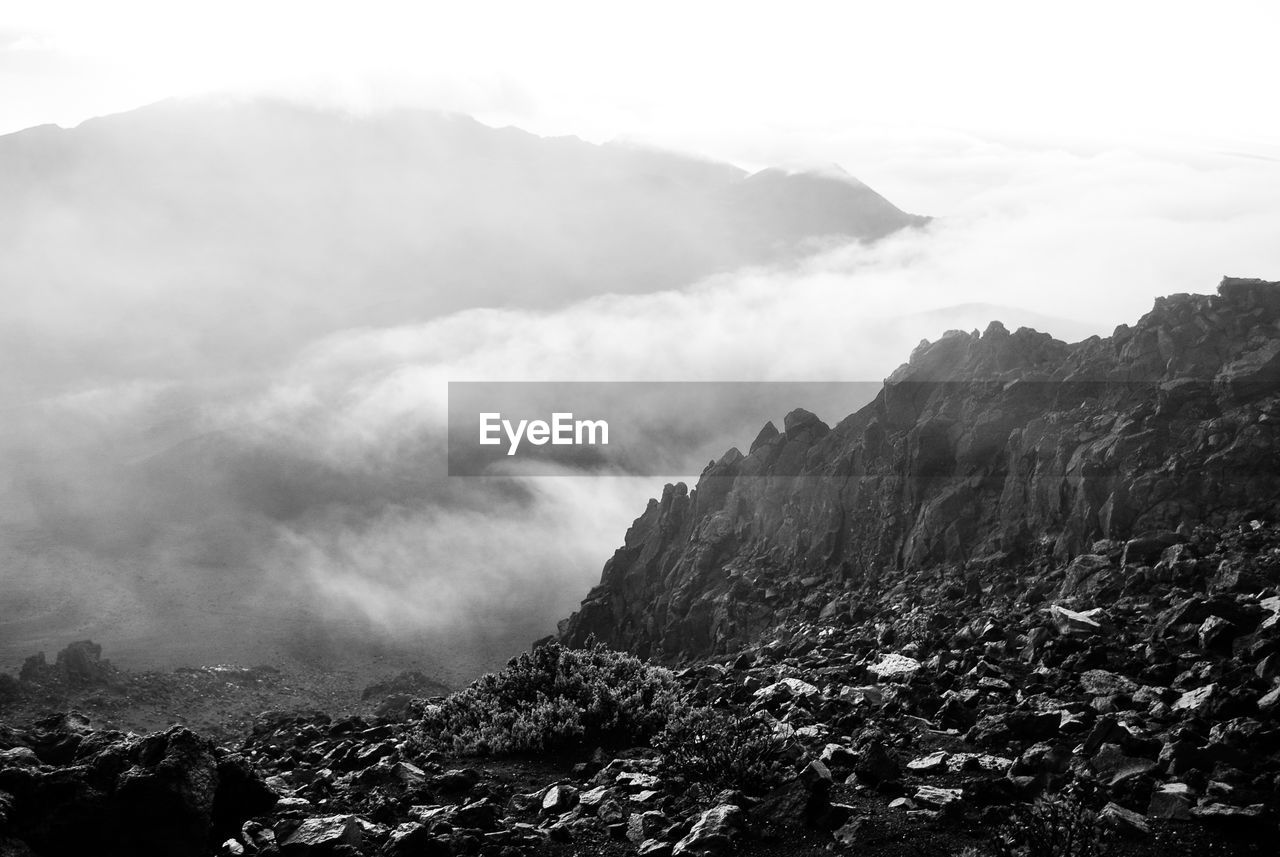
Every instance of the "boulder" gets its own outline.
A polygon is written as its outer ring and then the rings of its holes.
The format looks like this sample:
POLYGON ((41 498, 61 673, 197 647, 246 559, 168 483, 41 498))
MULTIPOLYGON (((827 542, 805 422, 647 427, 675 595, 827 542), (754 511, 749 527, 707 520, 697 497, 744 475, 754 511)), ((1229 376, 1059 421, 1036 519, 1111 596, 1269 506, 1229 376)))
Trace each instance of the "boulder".
POLYGON ((1146 820, 1141 814, 1125 808, 1113 802, 1109 802, 1099 811, 1098 818, 1100 824, 1115 831, 1120 835, 1126 837, 1144 837, 1150 834, 1150 827, 1146 820))
POLYGON ((361 826, 356 816, 340 814, 320 817, 308 818, 283 841, 282 850, 284 854, 314 855, 329 854, 338 846, 346 845, 355 848, 359 848, 363 839, 361 826))
POLYGON ((1104 744, 1090 762, 1090 766, 1095 774, 1110 787, 1114 787, 1129 778, 1149 773, 1157 768, 1156 760, 1128 756, 1118 744, 1104 744))
POLYGON ((569 785, 553 785, 545 791, 541 803, 541 809, 544 813, 556 815, 562 814, 570 809, 577 803, 579 796, 579 790, 569 785))
POLYGON ((627 838, 634 843, 638 844, 645 841, 651 841, 661 838, 671 825, 670 820, 663 813, 656 811, 648 811, 641 813, 633 813, 628 820, 627 833, 627 838))
POLYGON ((1128 678, 1106 670, 1094 669, 1083 672, 1080 677, 1080 683, 1085 692, 1091 696, 1112 696, 1122 694, 1131 695, 1139 689, 1139 685, 1134 681, 1128 678))
POLYGON ((816 686, 795 678, 784 678, 779 681, 759 689, 754 694, 757 700, 767 703, 779 698, 788 699, 795 697, 805 698, 817 695, 821 692, 816 686))
POLYGON ((1211 651, 1230 653, 1233 642, 1239 631, 1231 621, 1220 616, 1210 615, 1200 626, 1197 633, 1201 648, 1211 651))
POLYGON ((1193 796, 1189 787, 1182 783, 1168 783, 1155 790, 1152 794, 1147 811, 1148 818, 1167 820, 1188 820, 1192 817, 1190 812, 1193 802, 1193 796))
POLYGON ((942 808, 963 800, 964 794, 963 789, 953 788, 942 788, 930 786, 919 786, 913 795, 913 800, 917 803, 938 808, 942 808))
POLYGON ((920 670, 921 666, 919 660, 898 654, 886 654, 876 663, 867 668, 868 672, 877 679, 881 681, 889 681, 905 679, 910 677, 920 670))
POLYGON ((677 842, 672 850, 673 857, 684 855, 718 855, 732 853, 733 843, 742 826, 742 809, 736 805, 720 804, 701 813, 688 834, 677 842))
POLYGON ((1049 610, 1060 632, 1089 635, 1101 633, 1104 629, 1103 621, 1104 611, 1100 608, 1096 608, 1086 611, 1076 611, 1056 604, 1050 606, 1049 610))
POLYGON ((1207 715, 1214 701, 1218 689, 1214 683, 1184 692, 1172 705, 1172 709, 1176 712, 1183 712, 1196 715, 1207 715))
POLYGON ((900 764, 897 754, 881 741, 871 741, 860 750, 854 770, 858 779, 871 784, 877 784, 896 781, 900 776, 900 764))
POLYGON ((907 763, 906 767, 909 771, 919 774, 938 772, 945 769, 949 754, 944 751, 938 751, 913 759, 907 763))

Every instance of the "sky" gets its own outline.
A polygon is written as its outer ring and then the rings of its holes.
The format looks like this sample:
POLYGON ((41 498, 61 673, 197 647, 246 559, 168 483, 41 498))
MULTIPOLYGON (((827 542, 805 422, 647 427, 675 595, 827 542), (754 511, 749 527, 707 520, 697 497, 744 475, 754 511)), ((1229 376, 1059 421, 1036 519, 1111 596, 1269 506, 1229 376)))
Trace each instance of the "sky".
POLYGON ((1266 2, 1183 3, 865 2, 721 3, 476 2, 472 3, 192 2, 5 2, 0 19, 0 133, 49 122, 65 125, 169 97, 211 92, 284 93, 361 110, 400 105, 445 108, 542 133, 645 141, 753 166, 857 160, 858 174, 905 207, 945 214, 958 200, 879 167, 886 147, 963 133, 1001 142, 1046 144, 1080 150, 1111 144, 1280 157, 1280 119, 1269 106, 1274 96, 1273 39, 1280 10, 1266 2))

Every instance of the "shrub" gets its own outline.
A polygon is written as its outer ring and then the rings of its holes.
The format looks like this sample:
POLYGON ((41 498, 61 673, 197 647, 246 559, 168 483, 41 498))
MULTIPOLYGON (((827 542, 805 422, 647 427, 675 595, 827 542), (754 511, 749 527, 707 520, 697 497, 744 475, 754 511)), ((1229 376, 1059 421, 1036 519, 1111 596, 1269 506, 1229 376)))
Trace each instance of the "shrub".
POLYGON ((713 792, 720 789, 736 789, 746 792, 763 793, 781 782, 789 769, 791 739, 778 736, 769 722, 757 716, 733 713, 709 707, 688 708, 672 717, 653 743, 662 755, 664 766, 670 771, 700 785, 713 792))
POLYGON ((1000 857, 1019 855, 1023 857, 1098 857, 1106 853, 1097 814, 1091 810, 1081 796, 1074 794, 1062 794, 1049 797, 1042 797, 1030 805, 1019 807, 1002 835, 997 838, 995 852, 1000 857))
POLYGON ((504 670, 481 677, 469 687, 446 698, 441 704, 424 706, 419 735, 427 744, 448 744, 457 752, 482 755, 499 755, 574 751, 597 746, 613 747, 646 742, 663 727, 680 704, 680 690, 671 672, 599 645, 583 649, 571 649, 554 642, 510 660, 504 670))

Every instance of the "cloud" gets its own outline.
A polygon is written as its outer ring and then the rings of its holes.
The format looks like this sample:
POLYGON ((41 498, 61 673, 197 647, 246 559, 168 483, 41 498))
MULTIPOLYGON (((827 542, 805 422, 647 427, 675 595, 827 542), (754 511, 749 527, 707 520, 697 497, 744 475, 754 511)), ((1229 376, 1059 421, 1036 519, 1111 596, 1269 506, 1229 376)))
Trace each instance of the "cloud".
MULTIPOLYGON (((878 161, 900 186, 949 203, 946 218, 873 244, 835 247, 798 265, 741 270, 652 294, 602 295, 550 309, 470 309, 415 323, 361 326, 312 339, 286 361, 253 371, 237 361, 226 377, 158 384, 134 376, 45 401, 4 432, 6 533, 53 527, 81 562, 146 573, 97 575, 93 585, 118 588, 121 603, 156 606, 156 576, 196 582, 183 591, 173 583, 153 637, 161 640, 215 598, 226 628, 245 640, 265 639, 263 627, 291 610, 344 633, 403 642, 429 638, 441 646, 438 662, 458 675, 499 662, 521 644, 550 631, 598 578, 600 567, 661 481, 610 476, 485 481, 444 475, 443 424, 449 380, 862 381, 886 377, 922 338, 937 338, 945 329, 982 327, 992 319, 1041 327, 1065 339, 1104 334, 1146 311, 1157 294, 1211 290, 1223 274, 1280 278, 1279 171, 1268 161, 1116 148, 1045 149, 948 135, 878 161)), ((26 573, 66 581, 51 552, 11 547, 4 584, 26 573)), ((725 443, 748 445, 760 425, 725 425, 725 443)), ((814 408, 831 423, 846 415, 830 406, 814 408)))

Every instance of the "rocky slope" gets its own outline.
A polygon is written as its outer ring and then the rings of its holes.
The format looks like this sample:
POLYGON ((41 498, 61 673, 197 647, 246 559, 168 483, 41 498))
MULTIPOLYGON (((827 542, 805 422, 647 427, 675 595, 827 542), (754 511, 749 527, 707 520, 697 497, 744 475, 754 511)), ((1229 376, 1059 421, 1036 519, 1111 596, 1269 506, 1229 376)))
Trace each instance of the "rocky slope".
MULTIPOLYGON (((586 607, 563 630, 570 643, 594 635, 669 658, 698 655, 678 673, 641 665, 675 683, 664 703, 627 690, 626 704, 668 722, 640 748, 580 740, 535 758, 472 754, 449 737, 480 712, 441 698, 406 702, 419 685, 399 680, 369 688, 393 703, 357 717, 296 710, 263 712, 235 745, 220 747, 181 726, 141 737, 64 713, 0 731, 0 857, 79 855, 606 855, 969 855, 1260 855, 1273 853, 1280 803, 1280 519, 1273 467, 1280 285, 1227 279, 1216 297, 1175 296, 1114 337, 1067 345, 1030 331, 951 335, 918 351, 873 404, 831 430, 801 411, 780 432, 765 430, 748 456, 731 454, 709 468, 696 492, 671 487, 635 525, 586 607)), ((519 693, 539 702, 510 731, 568 727, 583 710, 553 690, 576 685, 555 645, 526 657, 548 663, 549 684, 509 666, 495 710, 515 710, 519 693)), ((38 656, 0 687, 10 697, 124 680, 91 643, 72 644, 51 663, 38 656)), ((591 708, 609 711, 604 688, 593 684, 591 708)))
POLYGON ((921 344, 872 403, 831 428, 803 409, 788 414, 782 432, 767 424, 744 455, 734 448, 706 468, 695 490, 670 484, 633 525, 579 611, 561 625, 559 637, 572 645, 593 637, 616 647, 666 659, 734 650, 792 615, 840 616, 869 595, 897 584, 904 569, 962 569, 973 588, 991 570, 1020 568, 1024 582, 1090 552, 1095 541, 1142 537, 1124 558, 1125 568, 1145 567, 1192 525, 1280 517, 1280 284, 1226 277, 1215 294, 1162 297, 1136 324, 1071 345, 1025 327, 1011 333, 995 321, 982 333, 948 332, 938 342, 921 344), (824 587, 843 593, 836 601, 825 600, 824 587))
MULTIPOLYGON (((0 727, 0 855, 142 854, 449 855, 815 855, 856 851, 866 855, 1011 853, 1000 845, 1070 832, 1102 855, 1259 855, 1271 853, 1280 798, 1280 598, 1280 526, 1251 521, 1239 525, 1193 529, 1146 567, 1125 562, 1152 544, 1104 541, 1029 589, 1016 569, 990 569, 979 581, 939 569, 907 572, 857 609, 813 621, 794 617, 733 656, 705 660, 676 674, 685 701, 704 712, 724 712, 730 723, 758 722, 774 736, 767 760, 785 775, 754 790, 718 785, 705 738, 680 747, 636 748, 516 760, 456 756, 449 747, 424 740, 417 714, 440 700, 419 702, 410 711, 341 719, 319 712, 266 712, 236 749, 219 749, 181 727, 144 737, 94 728, 81 716, 50 717, 18 730, 0 727), (1026 805, 1046 796, 1037 816, 1026 805), (170 815, 153 821, 156 806, 170 815)), ((730 768, 755 750, 729 736, 730 768)), ((835 583, 818 586, 824 598, 840 598, 835 583)), ((1031 854, 1084 854, 1088 851, 1039 850, 1031 854)))

